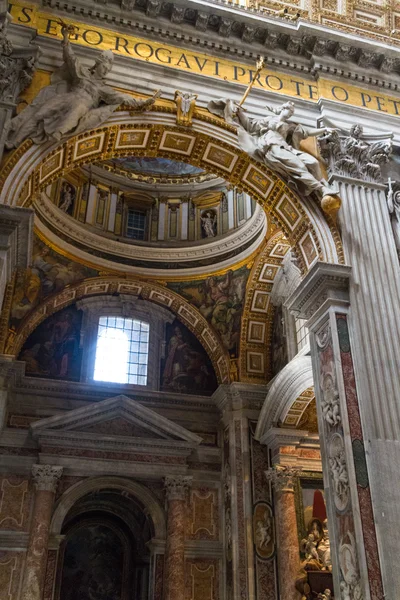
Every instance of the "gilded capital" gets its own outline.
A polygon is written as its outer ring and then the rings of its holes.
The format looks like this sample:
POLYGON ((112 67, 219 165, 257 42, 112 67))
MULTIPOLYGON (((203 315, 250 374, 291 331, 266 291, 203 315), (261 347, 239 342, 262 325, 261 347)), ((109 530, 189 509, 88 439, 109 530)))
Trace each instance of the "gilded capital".
POLYGON ((168 501, 173 500, 184 500, 191 486, 193 481, 193 477, 189 476, 167 476, 164 480, 164 485, 168 501))
POLYGON ((49 491, 55 493, 57 488, 58 483, 62 475, 63 467, 59 466, 36 464, 32 466, 32 474, 36 489, 36 490, 41 491, 49 491))
POLYGON ((290 467, 277 465, 265 471, 265 475, 268 482, 271 482, 274 488, 277 493, 289 492, 293 494, 296 478, 298 478, 302 470, 301 468, 295 467, 290 467))

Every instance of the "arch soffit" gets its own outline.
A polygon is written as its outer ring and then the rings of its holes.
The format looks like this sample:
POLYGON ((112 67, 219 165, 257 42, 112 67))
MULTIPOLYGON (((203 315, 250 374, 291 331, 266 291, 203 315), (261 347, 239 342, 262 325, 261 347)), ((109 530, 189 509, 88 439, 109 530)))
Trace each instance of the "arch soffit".
POLYGON ((155 534, 155 538, 162 540, 166 538, 166 522, 164 512, 157 499, 152 492, 142 485, 132 480, 118 477, 93 477, 74 484, 64 492, 57 502, 55 510, 53 514, 50 531, 53 535, 60 535, 66 515, 69 511, 78 500, 89 493, 93 491, 104 489, 113 489, 128 492, 137 498, 144 506, 151 517, 153 522, 155 534))
POLYGON ((282 232, 278 231, 273 234, 257 257, 251 271, 246 288, 246 294, 241 328, 240 381, 252 383, 266 383, 270 378, 271 365, 270 360, 272 327, 274 308, 270 300, 270 296, 275 276, 278 272, 284 256, 290 250, 290 246, 282 232))
POLYGON ((286 365, 274 379, 269 389, 261 411, 257 425, 255 436, 257 440, 261 441, 265 434, 280 421, 284 421, 293 404, 303 393, 314 385, 311 360, 310 356, 300 356, 295 358, 286 365))
POLYGON ((153 302, 170 310, 186 326, 193 332, 204 348, 212 363, 219 383, 229 383, 229 357, 217 335, 199 311, 176 293, 155 283, 136 279, 119 278, 111 277, 97 277, 85 280, 70 286, 57 294, 52 295, 38 306, 20 326, 11 344, 7 344, 7 353, 17 357, 26 340, 38 325, 48 317, 78 300, 89 296, 117 294, 124 294, 131 295, 153 302))
POLYGON ((343 251, 337 229, 328 221, 314 201, 302 200, 274 173, 239 149, 235 130, 206 111, 197 111, 192 127, 176 126, 174 108, 156 105, 153 110, 145 114, 117 111, 103 127, 70 138, 61 144, 50 143, 34 146, 30 140, 25 142, 9 157, 0 176, 0 203, 23 206, 29 206, 36 195, 61 176, 81 165, 134 154, 138 156, 163 157, 186 162, 222 177, 232 184, 244 190, 269 212, 278 224, 294 251, 303 272, 307 272, 310 267, 318 258, 327 262, 343 262, 343 251))

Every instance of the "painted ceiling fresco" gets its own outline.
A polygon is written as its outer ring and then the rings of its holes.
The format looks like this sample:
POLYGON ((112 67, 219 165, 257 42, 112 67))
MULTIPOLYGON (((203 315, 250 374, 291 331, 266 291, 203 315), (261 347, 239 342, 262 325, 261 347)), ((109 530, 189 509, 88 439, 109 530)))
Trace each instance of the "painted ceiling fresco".
POLYGON ((158 157, 140 157, 130 156, 128 157, 117 158, 106 162, 116 168, 135 173, 142 173, 152 175, 169 175, 180 176, 197 175, 203 173, 203 170, 186 163, 158 157))
POLYGON ((32 262, 29 268, 21 271, 17 277, 11 309, 10 321, 12 327, 17 327, 21 321, 25 317, 44 299, 51 294, 62 290, 67 285, 72 284, 89 277, 93 277, 98 275, 97 271, 74 262, 60 255, 44 244, 39 238, 35 237, 34 241, 32 262))
POLYGON ((219 335, 225 348, 230 352, 231 357, 238 356, 241 322, 247 281, 250 271, 245 265, 236 271, 229 270, 224 275, 211 276, 202 281, 169 283, 168 287, 181 295, 199 309, 202 314, 219 335))

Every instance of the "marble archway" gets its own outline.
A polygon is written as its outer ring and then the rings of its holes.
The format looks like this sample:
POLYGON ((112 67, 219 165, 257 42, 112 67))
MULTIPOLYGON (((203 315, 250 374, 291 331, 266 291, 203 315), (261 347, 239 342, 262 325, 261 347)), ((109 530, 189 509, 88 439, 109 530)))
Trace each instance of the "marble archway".
POLYGON ((286 416, 290 411, 294 403, 303 393, 314 385, 314 381, 310 356, 300 356, 295 358, 286 365, 274 380, 269 390, 262 408, 258 421, 255 436, 259 441, 263 442, 263 439, 268 433, 280 420, 284 421, 286 416))
POLYGON ((235 129, 203 109, 197 109, 192 127, 176 126, 174 103, 158 102, 151 112, 143 114, 117 111, 104 126, 68 139, 60 144, 49 143, 38 146, 28 140, 12 153, 2 169, 0 181, 0 203, 15 206, 34 206, 36 196, 48 185, 66 173, 81 165, 127 155, 150 156, 159 156, 187 162, 220 176, 233 185, 240 187, 254 198, 280 227, 295 255, 302 272, 306 272, 317 259, 327 262, 342 263, 344 259, 338 231, 312 199, 299 197, 274 173, 239 149, 235 129))

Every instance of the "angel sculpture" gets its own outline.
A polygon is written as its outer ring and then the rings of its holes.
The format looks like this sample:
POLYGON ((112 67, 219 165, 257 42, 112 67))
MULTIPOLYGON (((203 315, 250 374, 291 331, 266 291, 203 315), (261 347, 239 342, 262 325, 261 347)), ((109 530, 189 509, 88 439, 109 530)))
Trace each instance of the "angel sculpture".
POLYGON ((240 147, 247 153, 263 163, 272 170, 287 178, 301 192, 306 195, 316 192, 322 197, 331 197, 338 193, 338 189, 332 187, 322 179, 318 159, 300 149, 300 142, 309 137, 317 137, 328 132, 329 128, 310 128, 289 120, 296 111, 293 102, 287 102, 276 109, 266 106, 267 114, 260 118, 250 118, 240 105, 231 100, 210 101, 208 105, 208 111, 224 118, 227 122, 237 127, 240 147))
POLYGON ((64 63, 60 69, 53 74, 51 84, 41 90, 32 103, 11 121, 6 146, 9 149, 17 147, 26 139, 31 138, 33 142, 38 144, 50 141, 58 141, 67 135, 79 133, 86 130, 94 128, 105 122, 122 103, 136 109, 145 109, 153 104, 160 95, 159 91, 147 100, 137 100, 127 94, 116 91, 104 83, 104 79, 112 68, 114 56, 110 50, 103 52, 96 60, 91 69, 82 65, 73 52, 69 39, 71 27, 63 25, 62 30, 63 40, 62 44, 64 63))

